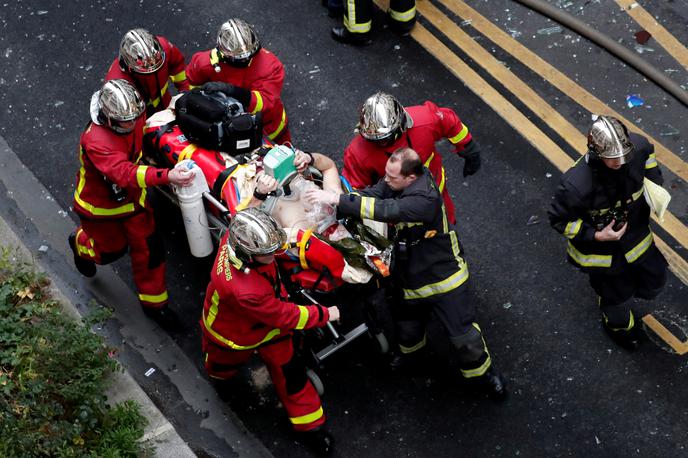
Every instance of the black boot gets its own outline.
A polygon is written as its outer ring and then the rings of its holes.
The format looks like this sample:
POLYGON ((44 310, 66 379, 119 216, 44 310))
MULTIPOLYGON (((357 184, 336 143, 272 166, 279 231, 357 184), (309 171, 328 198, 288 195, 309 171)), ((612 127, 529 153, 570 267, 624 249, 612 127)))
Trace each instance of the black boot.
POLYGON ((390 352, 388 366, 391 371, 397 373, 415 373, 429 371, 428 362, 429 353, 425 347, 422 348, 407 354, 396 351, 390 352))
POLYGON ((502 400, 507 396, 506 383, 503 377, 492 368, 491 368, 481 377, 481 381, 484 390, 490 398, 497 400, 502 400))
POLYGON ((614 330, 609 327, 603 318, 601 322, 603 328, 605 332, 616 344, 625 349, 631 351, 637 350, 639 346, 639 337, 637 331, 637 325, 632 327, 630 330, 614 330))
POLYGON ((72 250, 74 261, 75 266, 80 273, 84 276, 90 278, 96 275, 96 263, 93 261, 81 258, 78 254, 76 243, 76 233, 74 232, 69 235, 68 239, 68 243, 71 250, 72 250))
POLYGON ((413 28, 416 22, 416 18, 406 22, 401 22, 394 20, 388 15, 388 24, 390 29, 394 32, 402 36, 408 36, 413 28))
POLYGON ((181 322, 177 314, 167 305, 158 308, 150 307, 143 307, 143 311, 145 315, 157 323, 160 327, 169 332, 172 331, 179 331, 183 329, 181 322))
POLYGON ((323 428, 318 428, 313 430, 302 432, 296 432, 295 434, 296 440, 308 448, 314 453, 320 456, 325 456, 332 453, 334 446, 334 439, 332 435, 323 428))
POLYGON ((353 33, 349 32, 344 26, 339 26, 332 28, 331 33, 332 38, 341 43, 348 44, 356 46, 366 46, 371 44, 372 40, 370 37, 370 32, 364 33, 353 33))

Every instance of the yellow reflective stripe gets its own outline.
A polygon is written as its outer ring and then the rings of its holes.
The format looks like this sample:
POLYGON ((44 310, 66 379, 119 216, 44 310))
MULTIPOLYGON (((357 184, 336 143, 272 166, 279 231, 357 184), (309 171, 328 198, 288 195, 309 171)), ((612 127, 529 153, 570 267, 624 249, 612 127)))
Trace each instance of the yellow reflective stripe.
POLYGON ((178 157, 178 161, 181 161, 187 159, 191 159, 192 155, 196 151, 197 147, 195 144, 189 144, 181 151, 178 157))
POLYGON ((625 257, 628 263, 632 263, 636 261, 639 257, 647 251, 652 244, 653 240, 653 235, 651 231, 647 236, 632 249, 625 253, 625 257))
POLYGON ((404 299, 410 300, 426 298, 431 296, 448 292, 459 287, 468 279, 469 275, 467 264, 464 261, 460 269, 449 277, 439 282, 427 285, 417 289, 403 289, 404 295, 404 299))
POLYGON ((156 295, 139 294, 138 296, 141 301, 145 301, 151 303, 160 303, 164 302, 168 300, 168 293, 169 292, 165 291, 163 293, 156 295))
POLYGON ((638 191, 632 194, 632 199, 633 201, 637 200, 642 196, 643 196, 644 191, 644 187, 641 187, 638 191))
POLYGON ((281 133, 284 128, 286 124, 286 112, 284 108, 283 107, 282 113, 282 117, 279 125, 275 131, 269 134, 268 135, 269 139, 273 140, 281 133))
POLYGON ((220 58, 219 56, 216 48, 213 48, 210 53, 210 64, 212 65, 216 65, 220 62, 220 58))
POLYGON ((433 151, 430 156, 428 158, 424 163, 424 166, 429 168, 431 163, 434 158, 435 154, 433 151))
POLYGON ((189 86, 191 90, 192 89, 197 88, 202 86, 198 85, 194 85, 190 84, 189 86))
POLYGON ((263 107, 263 99, 261 94, 259 91, 253 90, 255 91, 251 91, 255 96, 256 100, 256 104, 254 108, 251 112, 253 114, 258 113, 256 112, 262 111, 263 107))
POLYGON ((567 254, 580 265, 584 267, 610 267, 612 263, 612 255, 606 255, 584 254, 577 250, 569 240, 567 247, 567 254))
POLYGON ((343 24, 348 31, 354 33, 366 33, 370 31, 372 26, 372 19, 364 23, 356 24, 356 9, 355 0, 347 0, 347 13, 343 19, 343 24))
POLYGON ((441 179, 438 188, 438 190, 440 194, 443 192, 445 185, 445 170, 443 166, 441 169, 441 179))
POLYGON ((460 250, 457 235, 455 231, 451 231, 450 234, 451 244, 452 248, 452 252, 454 256, 457 261, 458 267, 460 268, 462 267, 462 263, 465 262, 460 256, 460 250))
POLYGON ((321 405, 319 409, 312 413, 297 417, 290 417, 290 421, 295 425, 308 424, 314 422, 323 417, 324 413, 321 405))
POLYGON ((146 198, 147 194, 147 188, 146 190, 145 188, 141 190, 141 194, 139 200, 139 204, 141 207, 145 207, 146 198))
POLYGON ((426 345, 427 341, 427 334, 424 334, 423 339, 417 344, 413 346, 409 347, 404 346, 400 344, 399 343, 399 348, 401 352, 401 353, 406 354, 412 353, 422 348, 426 345))
POLYGON ((658 164, 655 153, 651 153, 646 161, 645 165, 645 169, 650 169, 658 166, 658 164))
POLYGON ((81 164, 81 167, 79 173, 79 181, 74 194, 74 199, 80 206, 94 215, 101 216, 111 216, 134 212, 134 203, 128 203, 119 207, 111 208, 103 208, 97 207, 85 201, 81 197, 81 193, 82 193, 86 183, 85 174, 86 173, 83 158, 83 149, 80 149, 79 159, 81 164))
POLYGON ((91 248, 95 243, 93 239, 89 237, 89 241, 91 244, 91 246, 79 244, 79 240, 80 234, 84 232, 83 229, 79 229, 76 233, 75 241, 77 250, 78 253, 82 253, 88 255, 93 258, 95 258, 95 252, 93 248, 91 248))
POLYGON ((464 123, 462 127, 462 128, 457 135, 454 136, 449 138, 449 141, 454 144, 456 144, 460 142, 465 139, 468 134, 469 133, 468 128, 464 123))
POLYGON ((136 174, 137 182, 140 188, 146 188, 147 186, 145 178, 146 178, 146 171, 149 167, 144 165, 142 166, 138 166, 137 169, 136 174))
POLYGON ((308 229, 304 233, 301 239, 297 245, 299 248, 299 256, 300 264, 303 269, 307 269, 309 268, 306 257, 306 249, 307 243, 312 234, 313 230, 308 229))
POLYGON ((416 15, 416 7, 415 5, 410 9, 403 12, 398 12, 390 8, 388 11, 389 14, 392 19, 399 22, 407 22, 413 19, 416 15))
POLYGON ((465 378, 469 378, 478 377, 484 375, 491 366, 491 357, 488 349, 483 335, 480 327, 477 322, 473 322, 472 325, 480 334, 483 345, 483 349, 487 355, 487 359, 480 367, 473 369, 465 370, 461 369, 462 374, 465 378))
POLYGON ((205 329, 218 341, 235 350, 246 350, 255 348, 268 341, 281 333, 280 329, 273 329, 259 342, 255 344, 245 346, 239 345, 221 335, 211 328, 217 316, 219 304, 219 295, 216 289, 211 298, 211 306, 206 317, 205 311, 203 314, 203 321, 205 329))
POLYGON ((582 219, 577 219, 577 220, 569 222, 566 226, 564 232, 564 236, 570 239, 573 239, 579 232, 582 226, 582 219))
POLYGON ((176 83, 183 81, 186 79, 186 75, 185 70, 183 70, 177 74, 173 75, 170 77, 173 82, 176 83))
POLYGON ((152 107, 156 107, 160 104, 161 100, 161 97, 167 92, 169 84, 169 82, 166 82, 162 89, 161 88, 160 96, 155 99, 148 102, 148 104, 154 106, 152 107))
MULTIPOLYGON (((629 311, 629 325, 625 328, 613 328, 608 326, 608 330, 609 329, 613 331, 629 331, 634 327, 635 323, 634 316, 632 311, 629 311)), ((608 318, 603 312, 603 316, 606 324, 608 325, 608 318)))
POLYGON ((375 199, 371 197, 361 197, 360 217, 363 219, 369 219, 374 220, 375 199))
POLYGON ((295 328, 295 329, 299 330, 304 328, 307 323, 309 317, 309 313, 308 308, 304 306, 298 305, 299 312, 300 314, 298 322, 295 328))

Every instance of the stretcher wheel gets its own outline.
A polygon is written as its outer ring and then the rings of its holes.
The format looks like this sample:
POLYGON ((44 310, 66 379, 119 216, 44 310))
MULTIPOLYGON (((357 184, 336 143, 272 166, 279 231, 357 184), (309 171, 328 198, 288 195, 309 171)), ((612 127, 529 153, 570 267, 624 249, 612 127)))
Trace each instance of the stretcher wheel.
POLYGON ((311 369, 307 369, 306 374, 309 380, 310 380, 319 396, 322 396, 324 393, 324 385, 320 377, 315 371, 311 369))
POLYGON ((380 353, 385 354, 389 353, 389 343, 384 333, 383 332, 379 332, 374 335, 374 337, 378 344, 380 353))

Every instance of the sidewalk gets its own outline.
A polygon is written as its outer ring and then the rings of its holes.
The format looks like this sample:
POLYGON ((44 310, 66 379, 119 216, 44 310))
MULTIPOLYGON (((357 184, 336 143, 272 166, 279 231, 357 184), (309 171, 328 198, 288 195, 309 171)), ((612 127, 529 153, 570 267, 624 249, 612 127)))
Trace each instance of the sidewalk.
MULTIPOLYGON (((141 407, 141 413, 149 420, 143 436, 144 443, 155 450, 155 456, 162 458, 179 458, 196 457, 196 455, 177 433, 174 427, 164 416, 126 370, 112 375, 112 382, 107 394, 108 402, 113 405, 119 402, 127 400, 135 400, 141 407)), ((34 265, 38 270, 42 270, 41 266, 34 258, 32 254, 1 216, 0 219, 0 245, 14 249, 19 262, 34 265)), ((53 297, 61 303, 65 312, 76 319, 81 317, 77 309, 66 297, 61 290, 52 282, 51 286, 53 297)))

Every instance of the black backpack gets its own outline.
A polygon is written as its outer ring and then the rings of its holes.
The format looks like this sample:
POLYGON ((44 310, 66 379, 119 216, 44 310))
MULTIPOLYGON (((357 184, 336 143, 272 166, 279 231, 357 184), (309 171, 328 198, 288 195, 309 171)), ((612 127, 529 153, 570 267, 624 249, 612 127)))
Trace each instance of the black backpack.
POLYGON ((262 143, 262 118, 261 113, 254 114, 246 113, 241 103, 229 95, 233 86, 223 83, 208 83, 203 86, 187 92, 176 101, 175 107, 177 123, 188 140, 206 149, 221 151, 234 155, 239 155, 257 149, 262 143))

